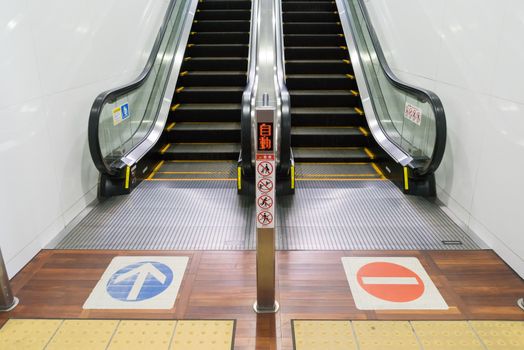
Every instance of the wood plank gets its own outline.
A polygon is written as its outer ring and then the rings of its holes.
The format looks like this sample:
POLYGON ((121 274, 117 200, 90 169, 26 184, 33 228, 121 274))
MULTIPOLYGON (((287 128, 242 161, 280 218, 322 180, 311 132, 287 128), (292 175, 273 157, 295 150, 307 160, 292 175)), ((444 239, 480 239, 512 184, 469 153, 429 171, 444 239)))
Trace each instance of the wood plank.
POLYGON ((256 256, 254 251, 121 251, 43 250, 12 280, 13 290, 21 302, 13 312, 0 315, 0 326, 8 317, 21 318, 85 318, 140 319, 237 319, 235 349, 251 349, 291 349, 291 319, 390 320, 476 320, 489 319, 524 320, 524 313, 516 305, 516 300, 524 294, 524 281, 491 250, 467 251, 282 251, 277 253, 277 298, 281 305, 281 311, 275 315, 256 315, 251 308, 256 298, 256 256), (358 310, 354 304, 340 259, 346 256, 413 256, 419 259, 449 305, 450 310, 368 311, 358 310), (113 257, 122 255, 186 256, 190 259, 175 307, 170 310, 83 310, 82 305, 113 257))

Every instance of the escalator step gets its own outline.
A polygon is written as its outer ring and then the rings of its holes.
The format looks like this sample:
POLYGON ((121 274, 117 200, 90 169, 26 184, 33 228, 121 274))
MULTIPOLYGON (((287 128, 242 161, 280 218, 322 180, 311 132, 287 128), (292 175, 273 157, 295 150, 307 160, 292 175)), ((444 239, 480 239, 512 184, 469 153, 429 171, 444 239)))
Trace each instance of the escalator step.
POLYGON ((288 74, 286 77, 286 86, 291 90, 327 89, 341 89, 346 90, 348 89, 357 90, 356 79, 350 79, 346 74, 288 74))
POLYGON ((250 32, 250 20, 229 20, 225 21, 221 20, 204 20, 202 21, 194 21, 191 31, 194 32, 250 32))
POLYGON ((348 52, 346 46, 342 46, 338 47, 285 47, 285 58, 291 60, 309 59, 310 60, 325 60, 348 59, 348 52))
POLYGON ((336 5, 334 1, 286 1, 282 3, 282 9, 284 13, 290 11, 301 11, 314 12, 323 11, 321 12, 330 11, 336 11, 336 5))
POLYGON ((240 144, 236 143, 174 143, 169 145, 169 147, 160 152, 160 158, 167 160, 237 160, 240 152, 240 144))
POLYGON ((339 59, 341 60, 286 60, 285 64, 286 74, 310 74, 308 73, 317 74, 353 74, 353 68, 351 64, 349 64, 349 60, 345 60, 339 59))
POLYGON ((199 21, 202 20, 221 20, 225 21, 232 20, 250 20, 251 16, 251 10, 207 10, 201 11, 203 10, 198 10, 194 18, 199 21))
POLYGON ((247 58, 231 57, 194 57, 186 58, 182 66, 182 71, 247 71, 247 66, 248 62, 247 58))
POLYGON ((365 117, 356 112, 354 108, 341 107, 337 108, 330 107, 322 108, 295 108, 291 107, 291 117, 293 126, 362 126, 366 125, 365 117))
POLYGON ((239 102, 238 104, 188 104, 180 105, 176 110, 171 112, 170 118, 170 122, 184 122, 188 121, 199 122, 240 122, 241 118, 241 106, 239 102))
POLYGON ((181 86, 212 86, 216 85, 227 86, 233 86, 244 87, 247 82, 247 77, 245 71, 199 71, 187 72, 187 71, 182 73, 178 80, 178 84, 181 86))
POLYGON ((177 104, 178 103, 182 104, 191 103, 237 103, 241 102, 244 87, 234 87, 212 86, 210 87, 196 87, 178 88, 173 99, 173 103, 177 104))
POLYGON ((243 58, 248 56, 249 45, 241 44, 190 44, 186 50, 185 57, 234 57, 243 58))
POLYGON ((360 106, 360 98, 351 93, 349 90, 291 90, 290 92, 291 106, 300 107, 355 107, 360 106))
POLYGON ((189 39, 189 43, 198 44, 249 44, 249 32, 192 32, 189 39))
POLYGON ((295 162, 317 162, 321 163, 336 162, 369 162, 375 159, 370 156, 371 153, 362 147, 350 147, 328 148, 300 147, 293 147, 293 153, 295 162))
POLYGON ((216 142, 231 143, 240 142, 240 136, 241 130, 239 122, 231 122, 227 123, 221 122, 209 122, 205 123, 199 122, 200 123, 190 122, 179 122, 167 132, 167 138, 168 142, 175 143, 192 142, 199 139, 208 142, 216 142))
POLYGON ((323 46, 345 46, 346 42, 344 36, 340 34, 284 34, 284 42, 285 46, 303 46, 301 47, 312 46, 316 47, 323 46))
POLYGON ((369 142, 368 133, 364 133, 361 128, 353 127, 329 127, 311 126, 309 127, 292 127, 291 134, 291 141, 292 147, 356 147, 367 146, 369 142))
POLYGON ((246 9, 251 9, 251 1, 247 0, 207 0, 200 2, 198 7, 201 11, 206 10, 224 10, 229 9, 233 10, 246 9))
POLYGON ((289 12, 283 13, 283 23, 290 22, 339 22, 339 16, 337 12, 333 11, 329 11, 321 12, 322 11, 315 12, 311 12, 298 11, 294 12, 289 12))
POLYGON ((283 23, 283 29, 285 34, 309 34, 307 33, 316 34, 339 34, 343 32, 343 30, 339 22, 331 22, 327 23, 323 22, 310 22, 298 23, 293 22, 289 23, 283 23))

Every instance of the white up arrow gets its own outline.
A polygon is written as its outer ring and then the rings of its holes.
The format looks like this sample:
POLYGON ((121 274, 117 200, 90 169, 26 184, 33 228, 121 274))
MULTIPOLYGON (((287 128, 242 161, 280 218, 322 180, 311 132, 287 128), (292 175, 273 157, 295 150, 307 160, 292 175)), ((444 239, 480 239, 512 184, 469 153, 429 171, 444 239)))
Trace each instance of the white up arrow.
POLYGON ((115 279, 115 283, 119 283, 133 276, 138 275, 130 292, 127 297, 127 300, 136 300, 142 288, 145 281, 149 274, 150 274, 157 280, 161 283, 164 284, 167 278, 166 276, 153 265, 151 263, 147 263, 140 266, 121 275, 115 279))

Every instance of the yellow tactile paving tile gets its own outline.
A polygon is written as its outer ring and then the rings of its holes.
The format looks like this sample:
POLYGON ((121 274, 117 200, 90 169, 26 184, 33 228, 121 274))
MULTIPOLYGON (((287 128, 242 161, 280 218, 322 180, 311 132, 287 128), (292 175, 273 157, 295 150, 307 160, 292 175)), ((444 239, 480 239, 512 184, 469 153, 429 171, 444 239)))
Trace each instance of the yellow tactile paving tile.
POLYGON ((164 350, 168 350, 175 328, 177 321, 133 320, 125 320, 120 322, 113 336, 109 345, 108 350, 164 350))
POLYGON ((231 350, 233 342, 234 321, 229 320, 225 321, 215 320, 187 320, 178 322, 175 329, 175 334, 172 341, 171 350, 231 350))
POLYGON ((62 323, 62 320, 17 319, 10 319, 0 330, 0 349, 5 350, 18 350, 22 349, 27 350, 41 350, 48 343, 62 323))
POLYGON ((524 322, 504 321, 471 321, 469 322, 488 350, 520 350, 524 349, 524 322))
POLYGON ((355 342, 350 321, 312 321, 304 320, 302 321, 294 321, 294 339, 296 350, 348 350, 357 349, 355 342))
POLYGON ((357 341, 361 350, 420 350, 420 346, 418 342, 409 321, 354 321, 352 324, 354 328, 357 341))
POLYGON ((412 321, 411 324, 424 350, 485 350, 481 343, 469 324, 465 321, 412 321))
POLYGON ((65 320, 47 346, 45 350, 103 350, 107 348, 108 344, 116 329, 119 321, 115 320, 65 320))

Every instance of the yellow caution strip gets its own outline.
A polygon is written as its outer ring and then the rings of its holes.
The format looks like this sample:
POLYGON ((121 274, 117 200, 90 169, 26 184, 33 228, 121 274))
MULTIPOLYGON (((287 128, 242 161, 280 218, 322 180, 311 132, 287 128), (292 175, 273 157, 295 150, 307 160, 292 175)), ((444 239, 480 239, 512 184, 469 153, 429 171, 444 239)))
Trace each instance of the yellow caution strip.
POLYGON ((354 108, 355 112, 360 115, 362 116, 364 115, 364 111, 362 109, 358 108, 354 108))
POLYGON ((359 96, 359 92, 354 90, 350 90, 351 94, 354 96, 359 96))
POLYGON ((512 321, 470 321, 471 326, 480 339, 489 350, 519 350, 524 349, 524 322, 512 321))
POLYGON ((177 110, 180 106, 180 104, 177 104, 173 106, 172 105, 171 110, 172 112, 176 111, 176 108, 177 110))
POLYGON ((107 350, 133 350, 156 349, 168 349, 174 333, 177 321, 133 320, 123 320, 119 324, 107 350))
POLYGON ((184 87, 183 86, 178 88, 174 91, 177 93, 183 92, 182 91, 186 88, 184 87))
POLYGON ((412 321, 411 323, 416 334, 424 349, 425 350, 484 350, 481 343, 471 327, 466 321, 412 321))
POLYGON ((125 185, 125 189, 129 189, 130 179, 130 167, 128 166, 127 165, 126 170, 125 185))
POLYGON ((231 350, 234 332, 235 322, 233 321, 215 321, 211 320, 201 321, 196 320, 194 321, 178 321, 171 347, 171 350, 202 350, 206 349, 221 350, 231 350))
POLYGON ((411 326, 408 321, 356 321, 352 322, 356 337, 358 341, 360 350, 420 350, 419 344, 411 326))
POLYGON ((350 74, 346 74, 346 75, 349 79, 353 80, 356 78, 354 76, 350 74))
POLYGON ((195 320, 187 321, 165 320, 95 320, 85 319, 71 320, 51 319, 45 320, 27 319, 21 320, 13 319, 8 321, 0 330, 0 350, 72 350, 147 350, 151 349, 178 350, 232 350, 233 344, 235 321, 231 320, 195 320))
POLYGON ((292 322, 295 350, 346 349, 373 350, 460 350, 519 350, 524 349, 524 321, 333 321, 310 320, 293 320, 292 322))
POLYGON ((291 166, 290 172, 291 178, 291 189, 295 189, 295 166, 293 166, 295 165, 291 166))
POLYGON ((364 178, 324 178, 320 179, 316 178, 296 178, 296 181, 384 181, 384 179, 375 177, 371 178, 367 178, 363 177, 364 178))
POLYGON ((242 188, 242 169, 241 167, 237 167, 237 186, 238 190, 241 190, 242 188))
POLYGON ((85 350, 105 350, 107 347, 116 329, 119 322, 118 320, 65 320, 62 324, 45 349, 48 350, 62 350, 66 349, 85 350))
POLYGON ((295 350, 356 350, 357 346, 353 334, 350 321, 295 321, 293 323, 295 350))
POLYGON ((184 76, 188 75, 189 72, 187 71, 183 71, 185 72, 180 73, 180 76, 184 76))
POLYGON ((409 185, 408 168, 406 167, 404 167, 404 188, 407 192, 409 189, 409 185))
POLYGON ((10 319, 0 330, 0 349, 7 350, 17 350, 21 349, 38 350, 43 349, 53 336, 64 320, 47 320, 25 319, 10 319))

